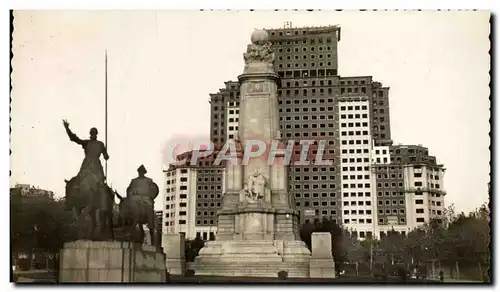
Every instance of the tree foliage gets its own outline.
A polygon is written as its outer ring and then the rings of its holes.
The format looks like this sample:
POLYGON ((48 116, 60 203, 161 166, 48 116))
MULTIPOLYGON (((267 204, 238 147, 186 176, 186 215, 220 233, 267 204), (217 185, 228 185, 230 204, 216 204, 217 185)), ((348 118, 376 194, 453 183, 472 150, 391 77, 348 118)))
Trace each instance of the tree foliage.
POLYGON ((48 196, 33 195, 33 196, 21 194, 20 190, 13 188, 10 195, 11 203, 11 248, 19 250, 37 248, 52 252, 57 252, 66 240, 70 230, 69 225, 71 221, 71 214, 65 210, 64 199, 55 199, 48 196))
POLYGON ((316 232, 331 232, 332 238, 333 254, 336 264, 340 268, 345 263, 354 263, 374 267, 378 266, 407 267, 424 266, 430 263, 439 263, 443 266, 454 267, 460 265, 470 266, 474 265, 482 274, 483 279, 487 278, 488 271, 482 270, 482 266, 489 267, 491 259, 490 248, 490 211, 487 203, 468 214, 462 213, 457 214, 452 204, 446 209, 442 220, 433 220, 414 230, 405 235, 392 230, 377 240, 370 238, 362 240, 352 236, 349 231, 326 219, 314 224, 308 223, 302 226, 300 233, 302 239, 311 249, 311 233, 316 232))

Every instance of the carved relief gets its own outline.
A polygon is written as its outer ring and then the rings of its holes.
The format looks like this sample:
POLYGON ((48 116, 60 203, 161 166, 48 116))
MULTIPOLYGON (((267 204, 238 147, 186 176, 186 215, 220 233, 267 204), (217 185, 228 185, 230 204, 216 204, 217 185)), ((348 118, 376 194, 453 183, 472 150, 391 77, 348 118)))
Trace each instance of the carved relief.
POLYGON ((273 51, 272 46, 270 42, 267 42, 263 44, 256 44, 252 43, 247 46, 247 51, 244 55, 245 64, 256 62, 262 62, 266 63, 273 64, 275 59, 275 54, 273 51))
POLYGON ((267 84, 265 82, 261 81, 257 82, 251 82, 248 84, 248 88, 247 92, 250 93, 263 93, 268 92, 267 84))
POLYGON ((243 186, 245 187, 240 191, 245 195, 246 201, 250 203, 254 203, 262 200, 266 191, 266 180, 264 176, 258 171, 260 170, 255 170, 254 174, 247 179, 247 183, 243 186))

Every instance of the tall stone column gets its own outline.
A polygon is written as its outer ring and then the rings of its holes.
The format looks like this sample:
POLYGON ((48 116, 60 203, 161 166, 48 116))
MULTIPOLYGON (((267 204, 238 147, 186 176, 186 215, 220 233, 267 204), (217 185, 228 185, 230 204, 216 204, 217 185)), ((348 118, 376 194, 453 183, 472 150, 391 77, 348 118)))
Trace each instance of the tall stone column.
POLYGON ((275 155, 275 159, 269 159, 271 144, 281 141, 277 93, 279 77, 273 69, 274 56, 266 30, 256 30, 251 37, 251 41, 244 56, 245 66, 243 73, 239 77, 241 98, 240 108, 238 140, 239 150, 244 149, 243 153, 238 153, 238 165, 227 164, 225 170, 225 190, 222 207, 218 214, 218 231, 215 241, 207 242, 192 266, 197 274, 208 275, 259 276, 277 276, 278 271, 287 270, 290 277, 309 277, 310 252, 298 236, 298 216, 291 206, 287 182, 287 166, 282 155, 275 155), (257 149, 250 149, 251 144, 257 146, 253 141, 258 141, 266 146, 265 152, 255 158, 247 159, 249 150, 255 153, 257 149))

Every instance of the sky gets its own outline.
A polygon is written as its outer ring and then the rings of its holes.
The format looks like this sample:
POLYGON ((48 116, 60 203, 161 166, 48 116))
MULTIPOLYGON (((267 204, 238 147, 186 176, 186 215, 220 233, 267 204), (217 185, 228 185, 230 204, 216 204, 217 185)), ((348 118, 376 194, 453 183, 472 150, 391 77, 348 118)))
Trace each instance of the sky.
MULTIPOLYGON (((284 12, 259 11, 248 12, 150 11, 15 11, 14 22, 12 91, 11 184, 26 183, 54 191, 57 196, 64 196, 64 180, 77 174, 84 154, 81 147, 69 141, 62 125, 62 119, 67 119, 73 132, 85 139, 91 127, 99 128, 99 139, 104 141, 104 53, 108 54, 108 182, 123 194, 131 179, 137 176, 138 165, 145 164, 148 174, 159 186, 163 186, 162 148, 172 136, 208 137, 210 118, 209 95, 224 87, 224 81, 235 80, 243 71, 243 53, 254 29, 283 27, 285 21, 291 21, 293 26, 341 25, 342 35, 338 47, 340 76, 371 76, 390 88, 389 96, 392 138, 395 143, 422 144, 445 166, 444 187, 447 191, 446 204, 454 203, 457 210, 470 211, 488 200, 487 187, 490 169, 489 106, 489 14, 485 12, 284 12)), ((161 195, 156 201, 155 209, 161 209, 161 195)))

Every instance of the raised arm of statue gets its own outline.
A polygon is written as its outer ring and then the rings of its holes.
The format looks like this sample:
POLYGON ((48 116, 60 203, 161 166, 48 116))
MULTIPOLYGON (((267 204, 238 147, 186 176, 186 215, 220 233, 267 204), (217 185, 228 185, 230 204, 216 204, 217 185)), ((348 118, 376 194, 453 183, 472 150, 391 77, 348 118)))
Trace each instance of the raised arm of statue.
POLYGON ((67 134, 70 140, 78 144, 83 146, 84 142, 84 141, 80 139, 77 135, 72 132, 71 131, 69 128, 69 123, 65 120, 63 120, 63 124, 65 128, 67 134))

